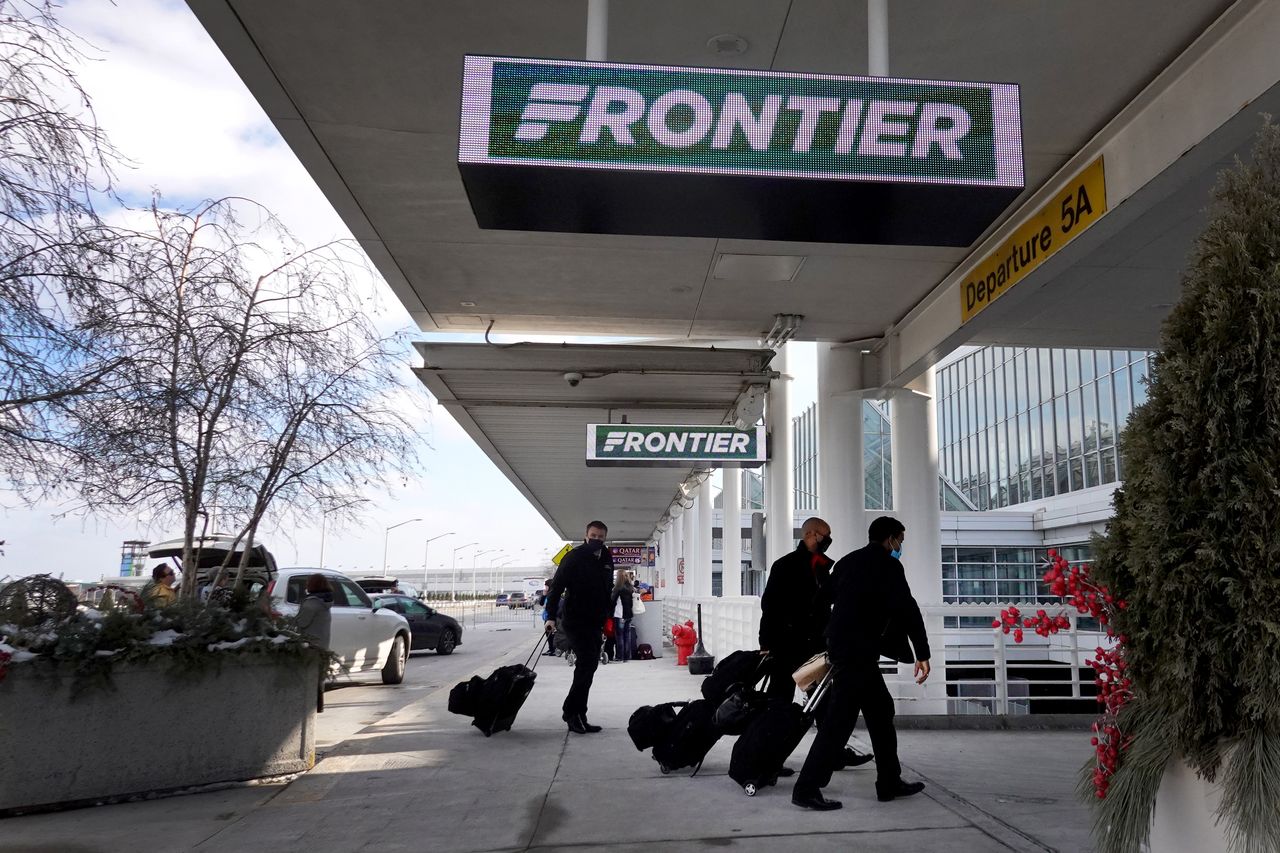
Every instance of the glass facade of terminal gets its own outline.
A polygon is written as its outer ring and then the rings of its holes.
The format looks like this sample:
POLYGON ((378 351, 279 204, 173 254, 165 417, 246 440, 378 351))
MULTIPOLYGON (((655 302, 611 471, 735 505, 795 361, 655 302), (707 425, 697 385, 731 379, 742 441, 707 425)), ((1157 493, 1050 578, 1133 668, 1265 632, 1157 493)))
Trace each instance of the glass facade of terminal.
POLYGON ((1149 354, 1142 351, 1050 349, 1014 347, 984 347, 936 370, 940 470, 979 510, 996 509, 1118 481, 1124 473, 1116 448, 1116 438, 1133 408, 1145 401, 1149 354))

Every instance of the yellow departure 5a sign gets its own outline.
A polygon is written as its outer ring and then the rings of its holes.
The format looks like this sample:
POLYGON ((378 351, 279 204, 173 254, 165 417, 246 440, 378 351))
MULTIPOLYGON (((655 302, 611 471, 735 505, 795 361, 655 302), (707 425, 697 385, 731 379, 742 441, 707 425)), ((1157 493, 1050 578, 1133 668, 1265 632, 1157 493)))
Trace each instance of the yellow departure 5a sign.
POLYGON ((1103 159, 1099 157, 1071 181, 1044 207, 1020 227, 967 276, 961 290, 962 322, 968 322, 1069 242, 1101 218, 1107 210, 1103 159))
POLYGON ((559 566, 564 557, 572 550, 574 546, 570 544, 565 544, 560 551, 551 558, 552 563, 557 566, 559 566))

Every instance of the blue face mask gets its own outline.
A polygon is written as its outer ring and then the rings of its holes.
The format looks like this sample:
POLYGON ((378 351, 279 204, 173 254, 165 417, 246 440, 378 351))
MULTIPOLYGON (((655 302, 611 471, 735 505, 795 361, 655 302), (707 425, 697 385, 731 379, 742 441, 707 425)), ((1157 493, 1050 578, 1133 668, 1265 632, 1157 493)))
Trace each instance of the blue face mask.
POLYGON ((902 555, 902 548, 900 545, 898 548, 891 550, 890 555, 895 559, 900 559, 902 555))

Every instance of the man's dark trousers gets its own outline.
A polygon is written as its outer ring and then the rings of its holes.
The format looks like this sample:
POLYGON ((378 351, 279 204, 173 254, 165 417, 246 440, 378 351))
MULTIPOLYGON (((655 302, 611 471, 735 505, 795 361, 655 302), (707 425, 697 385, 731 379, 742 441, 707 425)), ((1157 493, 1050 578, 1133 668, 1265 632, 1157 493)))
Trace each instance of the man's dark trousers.
POLYGON ((571 646, 576 658, 572 683, 562 707, 564 717, 587 713, 587 703, 595 672, 599 665, 602 646, 601 632, 579 629, 569 635, 571 646))
POLYGON ((876 762, 878 783, 889 785, 900 779, 901 769, 898 758, 893 701, 876 662, 838 666, 833 672, 829 695, 821 703, 818 731, 795 785, 795 790, 810 793, 820 790, 829 784, 834 771, 843 766, 843 751, 855 728, 859 711, 864 715, 876 762))

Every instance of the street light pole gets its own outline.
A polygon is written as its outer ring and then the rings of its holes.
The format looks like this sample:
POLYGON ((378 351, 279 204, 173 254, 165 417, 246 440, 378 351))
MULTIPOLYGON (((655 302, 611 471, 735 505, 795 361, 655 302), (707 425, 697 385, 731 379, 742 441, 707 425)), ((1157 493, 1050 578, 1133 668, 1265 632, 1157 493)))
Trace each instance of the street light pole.
POLYGON ((478 557, 484 554, 491 553, 499 549, 487 549, 473 553, 472 580, 472 597, 473 605, 477 597, 476 572, 476 562, 478 557))
POLYGON ((453 554, 451 572, 451 600, 456 602, 457 582, 456 558, 459 551, 474 545, 478 545, 478 542, 471 542, 453 549, 453 554))
POLYGON ((425 539, 423 567, 423 590, 425 594, 429 584, 428 579, 429 566, 428 559, 430 543, 435 540, 450 535, 454 535, 453 532, 447 532, 425 539))
POLYGON ((422 521, 422 518, 414 518, 386 527, 384 533, 384 554, 382 564, 382 576, 387 576, 387 562, 389 535, 390 531, 398 527, 414 522, 422 521))

